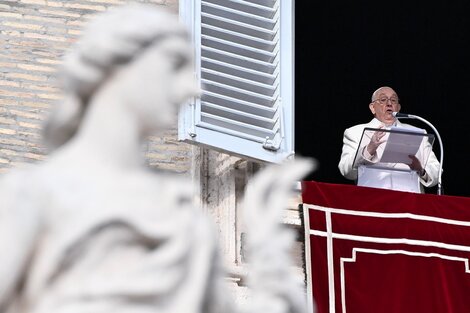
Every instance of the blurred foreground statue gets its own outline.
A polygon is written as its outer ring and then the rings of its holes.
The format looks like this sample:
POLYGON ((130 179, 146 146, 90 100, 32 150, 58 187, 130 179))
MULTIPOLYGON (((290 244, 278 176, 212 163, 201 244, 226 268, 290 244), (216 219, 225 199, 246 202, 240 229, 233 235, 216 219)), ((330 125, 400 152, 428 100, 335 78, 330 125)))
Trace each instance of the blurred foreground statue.
POLYGON ((133 5, 114 9, 99 16, 85 29, 83 37, 65 58, 61 79, 63 83, 64 100, 51 115, 45 128, 45 138, 52 153, 46 162, 11 172, 0 181, 0 313, 136 313, 175 312, 180 313, 279 312, 306 313, 306 302, 303 282, 295 280, 289 273, 290 262, 288 251, 294 236, 279 225, 280 214, 286 203, 293 183, 313 168, 309 160, 300 160, 280 166, 272 166, 259 174, 249 187, 245 205, 248 225, 250 268, 249 280, 253 293, 252 302, 245 308, 236 307, 225 285, 215 230, 210 220, 192 202, 193 191, 191 183, 180 177, 149 171, 142 159, 141 145, 147 136, 173 125, 179 104, 198 93, 193 75, 192 50, 187 32, 174 15, 152 6, 133 5))

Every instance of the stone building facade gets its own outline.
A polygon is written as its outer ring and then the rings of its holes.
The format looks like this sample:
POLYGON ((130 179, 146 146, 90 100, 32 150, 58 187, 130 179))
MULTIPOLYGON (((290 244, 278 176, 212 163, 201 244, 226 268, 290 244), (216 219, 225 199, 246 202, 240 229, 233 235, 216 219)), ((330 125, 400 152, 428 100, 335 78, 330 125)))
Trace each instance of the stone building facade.
MULTIPOLYGON (((0 0, 0 175, 22 164, 40 162, 47 158, 47 152, 42 143, 41 132, 43 122, 53 105, 60 105, 61 91, 56 80, 57 71, 60 66, 62 57, 79 35, 82 27, 93 15, 114 6, 130 2, 122 0, 69 0, 65 1, 33 0, 0 0)), ((227 280, 232 281, 240 298, 244 298, 243 277, 244 273, 243 260, 243 229, 239 219, 238 209, 248 179, 263 165, 215 151, 179 142, 176 128, 161 136, 150 138, 143 149, 147 163, 151 168, 167 170, 191 177, 199 189, 197 203, 212 216, 218 226, 222 250, 231 273, 227 280)), ((299 241, 292 251, 295 258, 299 275, 304 275, 302 233, 298 207, 300 196, 296 196, 285 212, 285 223, 299 231, 299 241)), ((178 0, 149 0, 140 2, 166 6, 178 15, 178 0)))

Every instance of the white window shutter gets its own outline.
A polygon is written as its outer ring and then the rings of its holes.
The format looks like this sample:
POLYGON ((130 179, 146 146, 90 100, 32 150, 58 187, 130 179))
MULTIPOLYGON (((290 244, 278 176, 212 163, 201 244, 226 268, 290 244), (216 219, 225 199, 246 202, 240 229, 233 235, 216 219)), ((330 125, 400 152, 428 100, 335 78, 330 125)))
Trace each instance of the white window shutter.
POLYGON ((196 64, 195 74, 203 91, 201 97, 182 106, 179 118, 179 139, 190 143, 199 144, 243 157, 272 162, 279 162, 294 154, 294 92, 293 88, 294 72, 293 0, 179 0, 180 18, 192 30, 196 64))

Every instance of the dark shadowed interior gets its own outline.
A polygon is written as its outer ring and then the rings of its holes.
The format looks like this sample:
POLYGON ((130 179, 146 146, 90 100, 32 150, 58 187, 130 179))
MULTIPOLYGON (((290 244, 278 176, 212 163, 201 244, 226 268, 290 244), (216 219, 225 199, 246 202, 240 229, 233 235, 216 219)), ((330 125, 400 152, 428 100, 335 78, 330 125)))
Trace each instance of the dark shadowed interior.
MULTIPOLYGON (((342 177, 337 166, 340 158, 343 130, 353 125, 370 121, 372 115, 368 107, 372 91, 381 86, 389 86, 395 89, 400 98, 402 112, 417 115, 431 122, 437 129, 443 141, 444 153, 442 184, 444 195, 470 196, 470 188, 466 182, 470 174, 469 158, 470 108, 470 20, 468 16, 470 3, 464 0, 457 1, 409 2, 390 2, 386 5, 376 1, 296 1, 295 43, 296 47, 295 76, 296 155, 315 157, 319 162, 319 168, 309 176, 308 180, 345 184, 355 183, 342 177)), ((401 120, 407 123, 433 131, 425 124, 416 120, 401 120)), ((434 151, 440 159, 439 144, 436 137, 434 151)), ((436 193, 436 187, 427 189, 426 193, 436 193)))

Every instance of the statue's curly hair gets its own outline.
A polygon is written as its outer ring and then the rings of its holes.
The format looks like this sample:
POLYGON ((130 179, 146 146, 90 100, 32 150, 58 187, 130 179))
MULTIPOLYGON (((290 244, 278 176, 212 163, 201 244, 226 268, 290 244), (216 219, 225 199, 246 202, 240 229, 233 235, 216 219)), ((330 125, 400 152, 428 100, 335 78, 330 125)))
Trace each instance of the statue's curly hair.
POLYGON ((135 3, 112 8, 105 12, 100 13, 85 27, 81 37, 65 56, 62 68, 59 74, 59 78, 64 94, 64 99, 55 108, 46 122, 43 133, 45 142, 49 149, 53 150, 62 145, 72 138, 78 129, 89 102, 95 92, 106 80, 115 68, 129 63, 148 47, 158 43, 161 39, 171 36, 188 37, 188 32, 184 25, 180 23, 173 13, 160 6, 139 4, 135 3))

